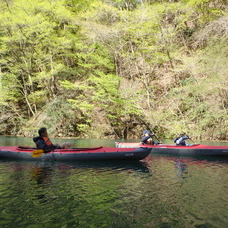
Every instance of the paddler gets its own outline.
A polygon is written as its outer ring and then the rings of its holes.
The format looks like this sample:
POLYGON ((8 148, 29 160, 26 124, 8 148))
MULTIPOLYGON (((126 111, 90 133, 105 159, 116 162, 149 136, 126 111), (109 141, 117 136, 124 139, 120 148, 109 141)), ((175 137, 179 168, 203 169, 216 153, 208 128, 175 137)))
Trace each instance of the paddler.
POLYGON ((150 132, 149 130, 144 130, 143 132, 143 136, 141 140, 141 143, 145 145, 145 144, 149 145, 153 145, 156 144, 154 145, 162 144, 162 143, 157 137, 154 132, 150 132), (154 136, 157 141, 154 141, 153 138, 154 136))
POLYGON ((43 153, 49 152, 55 149, 63 149, 68 148, 71 146, 67 143, 65 143, 61 145, 61 146, 57 144, 53 144, 51 141, 48 137, 48 133, 46 128, 44 126, 42 129, 41 127, 38 131, 39 136, 38 137, 34 137, 33 140, 35 143, 37 147, 37 149, 41 149, 45 152, 43 153))
POLYGON ((177 137, 174 139, 174 143, 176 143, 176 145, 186 146, 189 144, 186 144, 185 140, 192 139, 190 138, 189 137, 184 134, 186 133, 183 133, 181 134, 177 137))
POLYGON ((141 143, 144 144, 150 145, 154 145, 154 142, 152 136, 156 135, 153 133, 155 132, 151 132, 147 130, 144 130, 143 132, 143 136, 141 140, 141 143))

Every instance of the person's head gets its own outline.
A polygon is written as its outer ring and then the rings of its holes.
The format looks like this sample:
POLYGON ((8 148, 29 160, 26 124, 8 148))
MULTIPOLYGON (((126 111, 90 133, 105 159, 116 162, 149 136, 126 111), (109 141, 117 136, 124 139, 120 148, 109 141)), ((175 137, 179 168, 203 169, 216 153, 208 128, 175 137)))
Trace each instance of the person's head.
POLYGON ((48 135, 47 130, 44 126, 42 129, 41 127, 38 131, 39 136, 42 137, 47 137, 48 135))
POLYGON ((144 130, 143 133, 143 135, 149 135, 150 133, 150 131, 146 130, 144 130))

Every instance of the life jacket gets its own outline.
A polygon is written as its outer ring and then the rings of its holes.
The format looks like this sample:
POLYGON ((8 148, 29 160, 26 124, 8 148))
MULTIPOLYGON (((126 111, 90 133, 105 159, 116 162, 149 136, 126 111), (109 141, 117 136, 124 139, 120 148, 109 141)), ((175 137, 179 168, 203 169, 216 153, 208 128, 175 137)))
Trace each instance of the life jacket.
POLYGON ((187 137, 179 137, 176 139, 175 140, 176 145, 181 145, 185 146, 186 144, 185 140, 189 138, 187 137))
POLYGON ((43 139, 46 145, 48 146, 53 145, 49 138, 45 137, 43 137, 43 139))

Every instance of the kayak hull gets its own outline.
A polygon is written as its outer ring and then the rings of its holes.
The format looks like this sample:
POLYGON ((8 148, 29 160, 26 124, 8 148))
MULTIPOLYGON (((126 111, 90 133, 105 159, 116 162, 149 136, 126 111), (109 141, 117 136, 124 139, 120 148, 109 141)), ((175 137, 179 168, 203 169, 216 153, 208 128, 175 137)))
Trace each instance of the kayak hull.
POLYGON ((197 144, 186 146, 160 144, 156 145, 142 145, 139 143, 122 143, 116 142, 115 144, 117 148, 131 148, 144 147, 151 148, 151 154, 167 155, 188 156, 228 156, 228 146, 215 146, 207 145, 197 144))
POLYGON ((86 148, 64 149, 57 149, 54 151, 48 153, 44 153, 38 157, 32 157, 32 152, 36 148, 10 147, 0 147, 0 159, 24 160, 39 161, 37 160, 60 161, 82 161, 105 160, 141 160, 148 156, 151 152, 151 148, 126 148, 104 147, 86 148))

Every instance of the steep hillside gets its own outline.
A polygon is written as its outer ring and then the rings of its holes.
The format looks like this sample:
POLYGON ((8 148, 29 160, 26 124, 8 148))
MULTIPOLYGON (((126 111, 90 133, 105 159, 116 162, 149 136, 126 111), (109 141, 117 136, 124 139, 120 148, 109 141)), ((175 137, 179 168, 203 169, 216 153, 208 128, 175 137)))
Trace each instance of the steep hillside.
POLYGON ((197 139, 228 139, 228 77, 226 68, 228 51, 228 22, 227 1, 217 0, 146 1, 104 0, 82 1, 56 0, 58 1, 34 0, 33 5, 24 0, 15 0, 10 3, 0 0, 0 16, 2 22, 0 26, 0 89, 1 95, 0 99, 1 113, 0 123, 1 127, 0 134, 22 135, 29 136, 34 135, 39 127, 46 126, 53 136, 69 136, 89 138, 139 138, 142 130, 146 128, 156 131, 160 137, 172 138, 177 134, 185 132, 197 139))

